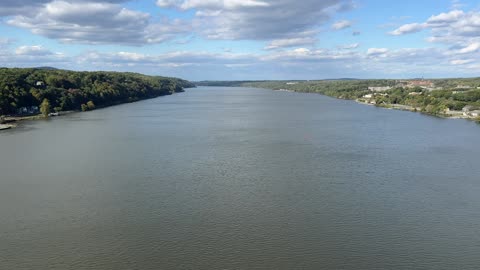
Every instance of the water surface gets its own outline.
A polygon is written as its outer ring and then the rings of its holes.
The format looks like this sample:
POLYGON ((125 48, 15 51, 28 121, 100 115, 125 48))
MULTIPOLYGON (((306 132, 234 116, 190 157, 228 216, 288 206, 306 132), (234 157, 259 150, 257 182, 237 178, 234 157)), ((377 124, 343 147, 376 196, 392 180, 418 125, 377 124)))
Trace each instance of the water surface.
POLYGON ((0 133, 0 269, 436 269, 480 269, 480 126, 469 121, 441 119, 414 113, 381 109, 317 95, 242 88, 202 87, 180 94, 42 121, 25 123, 20 128, 0 133))

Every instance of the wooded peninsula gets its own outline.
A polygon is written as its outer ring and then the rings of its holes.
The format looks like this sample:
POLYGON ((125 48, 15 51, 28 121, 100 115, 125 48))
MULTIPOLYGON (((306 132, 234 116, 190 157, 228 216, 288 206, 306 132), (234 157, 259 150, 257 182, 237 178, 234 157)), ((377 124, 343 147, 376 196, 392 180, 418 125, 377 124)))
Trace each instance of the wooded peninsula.
POLYGON ((149 76, 136 73, 106 72, 79 72, 46 68, 0 68, 0 116, 12 116, 39 115, 46 116, 65 111, 85 111, 117 104, 136 101, 185 91, 182 89, 195 86, 191 83, 183 79, 155 76, 149 76))

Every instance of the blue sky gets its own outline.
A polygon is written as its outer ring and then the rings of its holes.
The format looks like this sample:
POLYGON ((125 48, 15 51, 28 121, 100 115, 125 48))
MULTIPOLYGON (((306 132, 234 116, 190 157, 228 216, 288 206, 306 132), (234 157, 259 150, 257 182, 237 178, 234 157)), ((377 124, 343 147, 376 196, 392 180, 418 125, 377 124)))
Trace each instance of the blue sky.
POLYGON ((0 66, 19 67, 51 66, 75 70, 109 70, 138 72, 155 75, 176 76, 191 80, 297 79, 317 79, 351 77, 359 78, 466 77, 478 76, 480 53, 480 3, 472 0, 426 0, 383 1, 377 0, 113 0, 3 0, 0 4, 0 66))

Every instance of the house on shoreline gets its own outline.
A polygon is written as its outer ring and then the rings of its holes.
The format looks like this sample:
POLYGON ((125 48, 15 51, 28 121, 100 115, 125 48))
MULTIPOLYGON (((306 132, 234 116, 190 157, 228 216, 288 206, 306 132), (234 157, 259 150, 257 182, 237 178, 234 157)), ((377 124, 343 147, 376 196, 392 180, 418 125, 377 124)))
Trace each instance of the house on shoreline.
POLYGON ((387 91, 393 88, 389 86, 382 86, 378 87, 374 86, 375 87, 368 87, 368 91, 369 90, 373 92, 382 92, 387 91))
POLYGON ((412 88, 419 87, 430 91, 435 90, 437 90, 437 88, 435 88, 435 85, 432 81, 428 80, 420 79, 418 80, 402 80, 397 82, 397 87, 408 88, 412 88))
POLYGON ((17 114, 20 115, 29 115, 38 114, 40 111, 38 106, 28 106, 26 107, 22 107, 17 110, 17 114))
POLYGON ((480 110, 477 110, 479 109, 475 107, 470 105, 466 105, 462 110, 463 114, 463 116, 470 117, 479 117, 480 115, 480 110))

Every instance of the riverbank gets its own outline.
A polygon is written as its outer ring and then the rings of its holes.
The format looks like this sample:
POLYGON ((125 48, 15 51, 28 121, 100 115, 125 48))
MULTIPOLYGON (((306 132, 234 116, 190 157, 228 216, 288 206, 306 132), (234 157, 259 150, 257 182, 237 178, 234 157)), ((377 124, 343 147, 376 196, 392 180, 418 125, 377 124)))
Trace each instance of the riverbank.
POLYGON ((480 122, 480 87, 476 86, 480 83, 480 79, 462 80, 462 87, 458 86, 458 80, 449 79, 437 80, 432 80, 431 84, 437 86, 434 88, 424 88, 417 86, 412 86, 411 84, 420 82, 415 80, 405 82, 397 80, 331 80, 309 81, 259 81, 217 82, 201 82, 196 85, 215 86, 250 87, 282 91, 291 91, 301 93, 313 93, 320 94, 334 98, 346 100, 352 100, 361 103, 384 108, 416 112, 439 117, 457 119, 463 119, 480 122))
POLYGON ((7 124, 0 124, 0 131, 5 130, 11 129, 11 128, 15 127, 15 125, 7 124))
MULTIPOLYGON (((4 126, 1 130, 11 129, 17 126, 15 123, 26 121, 30 121, 46 119, 52 117, 57 117, 62 116, 73 113, 100 109, 127 103, 131 103, 167 95, 166 93, 165 95, 162 95, 153 97, 132 99, 130 100, 113 102, 109 104, 103 104, 99 106, 93 106, 90 110, 87 106, 85 110, 72 110, 55 112, 49 113, 47 117, 41 114, 21 115, 12 115, 0 116, 0 125, 4 126)), ((175 92, 176 93, 180 93, 185 91, 182 87, 181 91, 175 92)), ((169 93, 171 94, 167 94, 170 95, 173 93, 169 93)))
MULTIPOLYGON (((47 118, 41 114, 27 115, 16 115, 0 116, 0 130, 5 130, 15 128, 21 122, 28 121, 32 121, 45 119, 53 117, 59 117, 74 113, 80 113, 85 111, 77 110, 71 110, 67 111, 63 111, 52 113, 51 112, 47 118)), ((114 102, 110 104, 106 104, 101 106, 98 106, 91 110, 96 110, 123 104, 137 102, 163 96, 167 96, 162 94, 161 96, 138 99, 133 100, 121 101, 114 102)), ((175 92, 176 93, 181 93, 185 91, 182 87, 181 91, 175 92)), ((167 95, 170 95, 173 93, 171 93, 167 95)))
MULTIPOLYGON (((31 121, 45 119, 47 118, 40 114, 34 114, 36 115, 20 116, 3 116, 0 125, 0 131, 2 130, 6 130, 14 128, 21 122, 27 121, 31 121)), ((53 113, 48 116, 50 117, 55 117, 62 116, 77 112, 78 111, 61 111, 63 112, 53 113)))
POLYGON ((45 117, 40 114, 35 114, 37 115, 21 116, 4 116, 3 121, 5 123, 12 123, 22 121, 35 120, 44 119, 45 117))
MULTIPOLYGON (((0 126, 1 126, 0 130, 5 130, 17 127, 17 123, 21 122, 28 121, 40 120, 52 117, 60 117, 68 114, 101 109, 127 103, 131 103, 159 97, 164 96, 171 95, 177 93, 181 93, 185 92, 185 88, 182 87, 181 89, 174 92, 157 96, 124 100, 114 102, 107 104, 103 104, 99 106, 93 107, 92 109, 80 110, 76 110, 62 111, 51 113, 46 117, 41 114, 27 115, 14 115, 0 116, 0 126)), ((186 88, 191 88, 190 86, 186 88)))
POLYGON ((413 112, 418 112, 439 117, 451 119, 463 119, 478 122, 480 123, 480 118, 472 115, 466 114, 465 112, 456 110, 450 110, 448 109, 442 113, 438 113, 434 114, 423 111, 421 107, 416 107, 407 105, 399 104, 376 104, 371 101, 363 99, 357 99, 355 100, 357 103, 364 104, 374 106, 382 108, 399 110, 413 112))
MULTIPOLYGON (((313 93, 320 94, 334 98, 348 100, 353 100, 357 102, 357 103, 374 106, 382 108, 413 112, 416 112, 424 114, 443 118, 452 119, 462 119, 476 122, 480 124, 480 117, 458 110, 450 110, 449 108, 445 108, 443 111, 435 112, 430 112, 421 107, 414 106, 402 104, 396 104, 381 102, 383 103, 377 103, 375 99, 371 98, 355 98, 357 99, 348 98, 331 94, 317 92, 313 92, 313 93)), ((306 93, 312 93, 308 91, 297 91, 293 90, 293 92, 306 93)), ((279 90, 269 88, 272 90, 277 91, 279 90)))
POLYGON ((102 71, 88 72, 82 72, 63 70, 50 70, 30 68, 0 68, 0 85, 5 86, 0 97, 0 115, 13 116, 8 118, 12 121, 34 120, 42 117, 37 115, 41 110, 53 112, 76 111, 86 111, 118 104, 131 102, 168 95, 184 91, 184 88, 194 87, 193 83, 177 78, 144 75, 136 73, 122 72, 106 72, 102 71))

